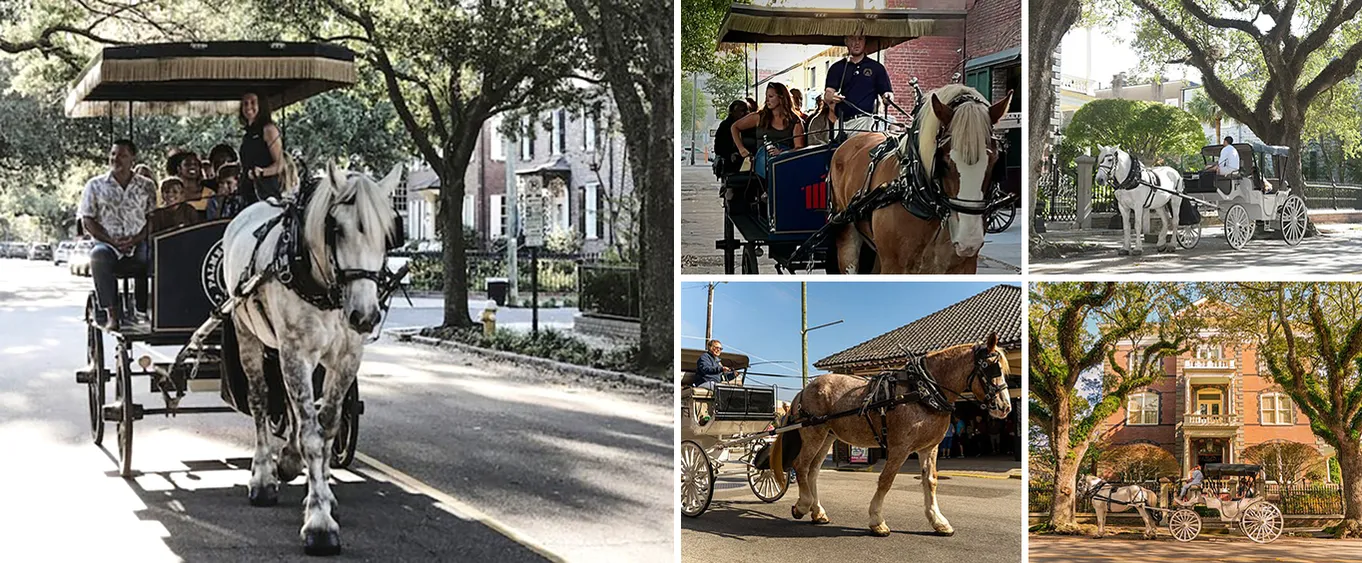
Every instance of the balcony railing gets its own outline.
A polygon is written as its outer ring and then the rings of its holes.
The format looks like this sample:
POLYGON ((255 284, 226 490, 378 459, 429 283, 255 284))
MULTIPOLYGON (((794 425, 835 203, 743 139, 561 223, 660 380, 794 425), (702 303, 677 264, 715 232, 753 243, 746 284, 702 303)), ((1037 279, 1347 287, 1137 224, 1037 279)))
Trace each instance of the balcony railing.
POLYGON ((1190 359, 1185 361, 1183 365, 1184 369, 1226 369, 1231 370, 1235 369, 1235 360, 1231 359, 1190 359))
POLYGON ((1184 425, 1191 426, 1231 426, 1240 424, 1240 416, 1237 414, 1222 414, 1218 415, 1195 413, 1188 413, 1184 415, 1184 425))

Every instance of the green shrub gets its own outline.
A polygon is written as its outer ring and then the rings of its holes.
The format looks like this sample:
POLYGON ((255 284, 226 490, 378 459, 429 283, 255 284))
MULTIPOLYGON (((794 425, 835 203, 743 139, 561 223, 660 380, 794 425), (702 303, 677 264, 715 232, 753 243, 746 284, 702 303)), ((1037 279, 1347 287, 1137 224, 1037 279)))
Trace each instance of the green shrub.
POLYGON ((553 360, 565 363, 615 371, 630 372, 636 368, 638 351, 637 346, 629 346, 606 351, 591 346, 570 334, 551 329, 541 330, 537 335, 499 328, 492 336, 485 336, 480 328, 458 328, 436 327, 421 330, 421 335, 459 342, 482 348, 511 352, 553 360))

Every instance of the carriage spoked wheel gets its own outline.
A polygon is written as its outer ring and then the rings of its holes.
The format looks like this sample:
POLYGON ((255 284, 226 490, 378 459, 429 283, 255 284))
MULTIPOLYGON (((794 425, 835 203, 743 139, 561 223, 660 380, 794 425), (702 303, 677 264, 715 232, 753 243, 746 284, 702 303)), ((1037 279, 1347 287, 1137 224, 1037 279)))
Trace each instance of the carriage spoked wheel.
POLYGON ((1252 237, 1256 228, 1256 221, 1251 219, 1243 205, 1236 203, 1230 207, 1223 218, 1226 238, 1230 245, 1237 250, 1242 249, 1252 237))
MULTIPOLYGON (((89 407, 89 420, 92 439, 95 445, 101 445, 104 436, 105 424, 102 411, 106 398, 106 371, 104 367, 104 345, 102 332, 92 324, 87 324, 87 363, 91 371, 87 385, 87 392, 89 407)), ((86 317, 87 321, 92 323, 94 318, 95 304, 95 298, 92 293, 87 300, 86 317)))
POLYGON ((1192 249, 1198 244, 1201 237, 1202 225, 1199 222, 1190 224, 1178 226, 1176 232, 1176 241, 1179 247, 1185 249, 1192 249))
POLYGON ((756 246, 752 244, 744 244, 742 248, 741 257, 741 274, 759 274, 759 269, 757 261, 758 254, 758 250, 756 246))
POLYGON ((696 443, 690 440, 682 442, 681 463, 681 511, 684 516, 697 517, 707 509, 712 499, 714 484, 714 470, 705 451, 696 443))
POLYGON ((1173 512, 1169 519, 1168 527, 1172 536, 1177 540, 1183 542, 1190 542, 1198 536, 1202 526, 1201 517, 1193 510, 1186 508, 1180 508, 1173 512))
POLYGON ((1291 246, 1298 245, 1305 236, 1308 221, 1307 210, 1304 200, 1299 196, 1292 194, 1287 197, 1280 211, 1280 230, 1285 241, 1291 246))
POLYGON ((132 399, 130 344, 119 338, 116 354, 116 360, 117 380, 116 391, 120 406, 120 410, 117 429, 118 435, 118 445, 120 468, 120 476, 125 478, 132 477, 132 453, 134 414, 134 405, 132 399))
POLYGON ((352 381, 352 383, 343 400, 341 408, 338 433, 333 441, 330 464, 331 468, 346 468, 353 462, 357 446, 359 417, 358 380, 352 381))
MULTIPOLYGON (((747 480, 751 489, 756 497, 766 503, 771 503, 781 499, 788 489, 789 483, 787 475, 783 472, 779 475, 771 468, 761 470, 749 464, 747 468, 747 480)), ((758 453, 771 446, 764 443, 754 442, 750 447, 750 454, 749 459, 755 459, 758 453)))
MULTIPOLYGON (((1011 205, 1004 205, 985 215, 985 227, 987 233, 994 234, 1005 232, 1011 225, 1015 219, 1017 209, 1011 205)), ((995 183, 990 186, 985 196, 986 201, 997 201, 1005 196, 1001 183, 995 183)))
POLYGON ((1258 543, 1269 543, 1278 538, 1284 529, 1284 521, 1281 511, 1274 505, 1268 502, 1260 502, 1251 506, 1242 513, 1240 524, 1243 531, 1248 538, 1258 543))

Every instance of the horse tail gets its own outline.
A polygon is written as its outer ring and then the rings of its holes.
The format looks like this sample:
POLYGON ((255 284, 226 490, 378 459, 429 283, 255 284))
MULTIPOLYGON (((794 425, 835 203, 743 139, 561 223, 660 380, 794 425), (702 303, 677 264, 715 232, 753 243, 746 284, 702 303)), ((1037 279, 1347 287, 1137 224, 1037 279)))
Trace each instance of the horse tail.
MULTIPOLYGON (((799 429, 778 434, 772 449, 770 459, 770 465, 778 479, 784 475, 787 467, 797 458, 802 448, 802 439, 799 429)), ((786 415, 779 426, 785 426, 795 421, 798 417, 802 392, 796 394, 786 415)))

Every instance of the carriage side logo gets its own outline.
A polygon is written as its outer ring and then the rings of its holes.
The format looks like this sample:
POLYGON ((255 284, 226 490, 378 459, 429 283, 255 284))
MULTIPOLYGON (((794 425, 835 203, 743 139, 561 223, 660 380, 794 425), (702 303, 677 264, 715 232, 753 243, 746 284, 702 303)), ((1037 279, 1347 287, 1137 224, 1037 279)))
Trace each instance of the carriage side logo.
POLYGON ((226 301, 227 295, 225 277, 223 270, 223 259, 224 255, 223 242, 220 238, 215 242, 206 255, 201 270, 203 285, 206 296, 215 307, 226 301))

